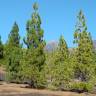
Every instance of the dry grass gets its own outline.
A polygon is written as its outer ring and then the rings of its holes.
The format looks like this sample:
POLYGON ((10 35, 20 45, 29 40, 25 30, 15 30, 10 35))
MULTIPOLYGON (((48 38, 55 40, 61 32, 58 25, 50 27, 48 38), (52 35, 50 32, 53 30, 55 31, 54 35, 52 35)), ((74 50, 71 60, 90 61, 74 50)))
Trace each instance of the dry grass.
POLYGON ((84 93, 80 94, 72 92, 65 92, 57 91, 43 90, 32 89, 24 88, 26 85, 20 84, 10 84, 2 83, 4 84, 0 85, 0 96, 96 96, 95 94, 86 94, 84 93))

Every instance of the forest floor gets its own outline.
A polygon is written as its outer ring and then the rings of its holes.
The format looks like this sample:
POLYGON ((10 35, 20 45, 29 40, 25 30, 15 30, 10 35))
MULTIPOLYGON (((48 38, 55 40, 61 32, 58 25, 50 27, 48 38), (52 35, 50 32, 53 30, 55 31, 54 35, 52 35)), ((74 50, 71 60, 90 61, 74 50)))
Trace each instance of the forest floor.
POLYGON ((78 94, 80 93, 71 92, 57 91, 44 90, 40 90, 28 88, 25 88, 26 85, 22 84, 11 84, 13 83, 9 84, 6 83, 2 82, 4 83, 0 83, 0 96, 96 96, 96 94, 84 93, 78 94))

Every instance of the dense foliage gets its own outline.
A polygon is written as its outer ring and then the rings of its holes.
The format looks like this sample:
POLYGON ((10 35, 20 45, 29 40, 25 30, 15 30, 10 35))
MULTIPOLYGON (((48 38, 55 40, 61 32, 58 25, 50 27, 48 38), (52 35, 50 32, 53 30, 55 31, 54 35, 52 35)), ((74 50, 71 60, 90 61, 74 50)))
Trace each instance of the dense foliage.
POLYGON ((23 63, 25 67, 23 67, 24 72, 25 70, 24 77, 28 79, 29 77, 30 81, 31 86, 36 88, 39 87, 43 86, 41 79, 43 79, 41 75, 42 73, 43 66, 45 61, 45 56, 44 51, 45 41, 43 39, 43 33, 44 33, 41 27, 41 19, 37 11, 38 11, 38 7, 37 3, 34 3, 33 7, 34 11, 32 15, 32 18, 29 20, 28 21, 26 27, 27 33, 26 40, 24 37, 24 42, 27 46, 26 55, 25 59, 24 57, 25 64, 23 63), (29 57, 31 58, 28 58, 29 57))
POLYGON ((6 46, 5 51, 6 49, 5 53, 7 61, 7 65, 6 66, 8 73, 8 80, 12 82, 19 82, 20 75, 19 70, 20 72, 20 59, 22 55, 21 54, 22 50, 21 49, 20 38, 19 33, 19 29, 17 23, 15 22, 9 35, 8 40, 5 46, 6 46))
POLYGON ((34 10, 32 14, 31 19, 28 20, 26 26, 26 35, 24 39, 23 38, 24 44, 28 47, 23 47, 20 43, 19 28, 16 22, 15 22, 9 35, 6 44, 2 44, 1 37, 0 38, 0 62, 1 66, 6 67, 7 80, 10 82, 21 83, 28 83, 31 87, 36 88, 47 88, 55 90, 67 90, 86 91, 91 91, 95 88, 96 84, 96 51, 94 48, 92 38, 90 32, 87 31, 87 27, 85 17, 82 11, 80 11, 77 17, 77 19, 76 28, 74 34, 74 39, 73 41, 76 46, 73 48, 68 48, 67 44, 62 34, 61 37, 60 35, 58 42, 58 46, 51 51, 46 51, 46 43, 44 39, 44 32, 42 28, 41 29, 41 24, 42 24, 40 16, 38 12, 38 4, 34 2, 33 6, 33 10, 34 10), (2 64, 2 60, 4 61, 2 64))

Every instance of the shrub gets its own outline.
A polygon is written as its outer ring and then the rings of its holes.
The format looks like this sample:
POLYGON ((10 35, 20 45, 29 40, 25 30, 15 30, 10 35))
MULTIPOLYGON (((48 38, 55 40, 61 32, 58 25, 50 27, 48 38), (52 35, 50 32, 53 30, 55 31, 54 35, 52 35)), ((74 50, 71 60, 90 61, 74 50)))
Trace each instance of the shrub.
POLYGON ((72 83, 71 86, 71 91, 80 92, 80 93, 83 92, 89 92, 93 90, 93 84, 89 82, 74 82, 76 83, 72 83))

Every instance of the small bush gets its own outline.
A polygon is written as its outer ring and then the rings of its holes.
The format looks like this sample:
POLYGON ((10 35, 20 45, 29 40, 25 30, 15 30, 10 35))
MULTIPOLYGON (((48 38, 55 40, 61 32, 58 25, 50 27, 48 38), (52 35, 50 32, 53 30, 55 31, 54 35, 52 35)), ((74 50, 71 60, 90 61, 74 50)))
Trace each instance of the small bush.
POLYGON ((84 92, 88 92, 92 91, 93 87, 93 84, 92 83, 84 82, 76 82, 78 83, 74 82, 76 83, 71 84, 71 91, 80 92, 80 93, 84 92))

